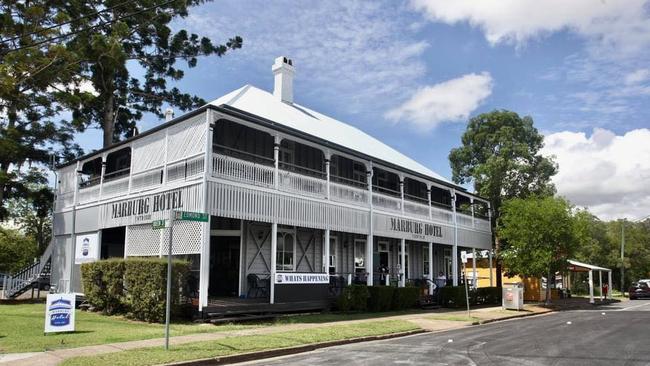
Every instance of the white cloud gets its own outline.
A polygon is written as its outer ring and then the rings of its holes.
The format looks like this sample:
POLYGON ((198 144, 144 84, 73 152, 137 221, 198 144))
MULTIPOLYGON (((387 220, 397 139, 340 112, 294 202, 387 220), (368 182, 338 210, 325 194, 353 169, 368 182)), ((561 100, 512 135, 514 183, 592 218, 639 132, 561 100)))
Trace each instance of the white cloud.
POLYGON ((587 207, 595 214, 603 219, 612 219, 626 217, 630 219, 644 217, 650 214, 650 132, 649 128, 630 130, 623 135, 618 135, 608 130, 595 128, 590 137, 581 132, 563 131, 546 136, 543 155, 555 155, 559 166, 559 172, 553 179, 559 194, 564 196, 576 205, 587 207))
POLYGON ((403 121, 411 123, 423 130, 430 130, 442 122, 451 121, 466 120, 469 116, 492 92, 493 81, 491 76, 487 71, 480 74, 472 73, 434 85, 421 88, 414 93, 410 98, 400 106, 389 111, 384 115, 388 119, 396 122, 403 121))
POLYGON ((451 24, 466 22, 473 26, 481 29, 490 43, 495 44, 503 42, 521 45, 531 39, 540 37, 555 32, 568 30, 597 41, 604 45, 615 48, 620 52, 633 52, 650 42, 650 26, 647 13, 648 0, 605 1, 583 0, 541 0, 453 0, 411 0, 411 6, 422 12, 431 20, 451 24))
POLYGON ((420 29, 407 16, 402 5, 394 3, 377 3, 357 1, 322 1, 298 2, 287 0, 272 2, 258 0, 242 2, 232 0, 205 5, 202 12, 193 10, 180 26, 220 41, 237 33, 245 39, 243 48, 228 55, 228 59, 243 63, 249 62, 267 71, 271 81, 270 65, 277 56, 284 55, 291 57, 296 67, 295 96, 298 104, 306 93, 344 105, 348 112, 356 112, 376 104, 378 100, 387 100, 404 93, 425 74, 425 63, 420 57, 429 45, 413 35, 420 29))
POLYGON ((638 69, 626 75, 624 80, 626 85, 634 85, 642 83, 649 80, 650 78, 650 69, 644 68, 642 69, 638 69))

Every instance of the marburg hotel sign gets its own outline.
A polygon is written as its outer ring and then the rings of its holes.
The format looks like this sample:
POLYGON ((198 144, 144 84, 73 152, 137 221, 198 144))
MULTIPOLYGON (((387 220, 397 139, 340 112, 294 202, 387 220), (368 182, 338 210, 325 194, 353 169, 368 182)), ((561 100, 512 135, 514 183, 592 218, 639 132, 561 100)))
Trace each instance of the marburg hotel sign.
POLYGON ((136 216, 136 221, 151 220, 151 214, 156 212, 163 211, 174 210, 183 208, 183 202, 181 190, 177 190, 138 198, 111 204, 111 219, 114 219, 131 216, 136 216))
POLYGON ((393 233, 404 233, 416 240, 429 240, 434 237, 441 238, 443 237, 442 227, 437 225, 413 220, 394 217, 387 218, 386 226, 386 230, 393 233))
POLYGON ((197 211, 202 209, 201 205, 203 198, 201 184, 166 191, 149 194, 104 204, 101 209, 100 220, 100 227, 106 227, 143 224, 150 223, 155 220, 167 219, 170 210, 176 210, 197 211))

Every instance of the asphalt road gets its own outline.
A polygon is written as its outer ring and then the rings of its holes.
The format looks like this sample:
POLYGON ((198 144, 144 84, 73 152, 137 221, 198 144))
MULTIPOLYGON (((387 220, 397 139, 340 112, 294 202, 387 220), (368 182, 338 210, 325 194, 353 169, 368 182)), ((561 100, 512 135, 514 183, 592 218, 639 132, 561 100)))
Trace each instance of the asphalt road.
POLYGON ((528 365, 650 365, 650 300, 636 300, 593 310, 571 311, 481 325, 453 331, 418 335, 394 339, 333 347, 302 354, 248 363, 256 365, 373 365, 528 365))

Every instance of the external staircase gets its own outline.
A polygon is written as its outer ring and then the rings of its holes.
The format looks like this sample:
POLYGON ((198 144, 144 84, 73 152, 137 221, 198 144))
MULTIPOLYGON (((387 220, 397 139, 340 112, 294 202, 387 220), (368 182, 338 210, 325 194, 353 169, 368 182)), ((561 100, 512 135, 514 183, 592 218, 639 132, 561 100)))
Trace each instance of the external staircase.
POLYGON ((8 299, 12 299, 17 297, 32 288, 36 282, 37 286, 39 279, 50 276, 51 266, 51 258, 53 243, 51 242, 47 247, 41 257, 31 264, 14 274, 4 279, 2 288, 3 298, 8 299))

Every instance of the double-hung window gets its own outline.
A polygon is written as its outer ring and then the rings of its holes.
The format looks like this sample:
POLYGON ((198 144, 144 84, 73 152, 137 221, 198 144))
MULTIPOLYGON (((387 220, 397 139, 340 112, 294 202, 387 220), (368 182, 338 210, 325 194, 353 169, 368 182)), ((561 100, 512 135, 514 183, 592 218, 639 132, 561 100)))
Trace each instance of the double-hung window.
POLYGON ((278 229, 277 238, 276 267, 278 271, 294 271, 295 269, 294 265, 295 257, 295 230, 285 229, 278 229))
POLYGON ((366 241, 362 239, 354 239, 354 261, 355 269, 365 268, 366 250, 366 241))

